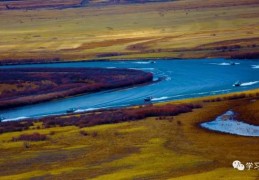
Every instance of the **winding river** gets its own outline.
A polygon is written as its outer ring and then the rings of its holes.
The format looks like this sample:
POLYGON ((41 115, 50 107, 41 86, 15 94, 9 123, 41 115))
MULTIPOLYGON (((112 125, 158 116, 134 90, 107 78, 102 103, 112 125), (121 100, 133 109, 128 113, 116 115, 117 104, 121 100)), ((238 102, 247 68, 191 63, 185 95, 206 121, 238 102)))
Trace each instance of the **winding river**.
POLYGON ((38 117, 56 114, 64 114, 70 108, 76 108, 77 112, 97 109, 102 108, 121 107, 126 106, 144 104, 143 99, 148 96, 153 96, 152 100, 154 103, 186 98, 206 96, 210 95, 241 91, 252 89, 259 88, 259 61, 247 60, 235 60, 235 65, 232 65, 229 60, 219 59, 195 59, 191 60, 158 60, 153 62, 151 61, 115 61, 60 63, 46 64, 15 65, 7 66, 1 66, 0 69, 5 68, 41 67, 69 67, 73 68, 80 67, 94 67, 117 68, 132 68, 154 73, 154 79, 162 78, 163 80, 149 85, 101 92, 76 96, 58 100, 31 105, 5 110, 0 110, 0 115, 6 118, 6 120, 16 120, 31 117, 38 117), (238 80, 242 83, 240 87, 234 87, 233 83, 238 80))

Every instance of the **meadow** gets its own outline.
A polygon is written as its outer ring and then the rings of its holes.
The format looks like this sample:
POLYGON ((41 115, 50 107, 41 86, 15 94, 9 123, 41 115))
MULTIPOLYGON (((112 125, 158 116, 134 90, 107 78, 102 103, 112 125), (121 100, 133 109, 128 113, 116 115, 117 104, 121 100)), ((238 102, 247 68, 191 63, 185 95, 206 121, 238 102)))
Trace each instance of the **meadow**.
MULTIPOLYGON (((0 64, 12 63, 49 62, 86 60, 119 59, 172 58, 210 58, 214 57, 235 58, 258 58, 259 48, 259 4, 257 0, 213 0, 209 1, 197 0, 180 0, 180 1, 145 3, 115 3, 103 5, 89 6, 77 8, 59 8, 55 7, 49 8, 26 8, 26 6, 19 9, 2 9, 0 15, 0 25, 1 29, 0 34, 0 64)), ((6 2, 0 2, 4 8, 6 2)), ((20 4, 27 1, 14 2, 20 4)), ((78 4, 78 2, 72 1, 70 3, 78 4)), ((54 1, 51 3, 56 3, 60 1, 54 1)))
POLYGON ((77 95, 84 93, 90 93, 112 89, 120 88, 138 85, 152 82, 153 78, 152 73, 145 72, 131 69, 116 69, 94 68, 25 68, 17 69, 1 69, 0 74, 0 107, 1 109, 36 103, 51 100, 77 95))
MULTIPOLYGON (((198 98, 178 100, 169 102, 117 109, 96 110, 91 112, 71 113, 63 115, 9 122, 0 122, 0 180, 23 179, 113 179, 185 179, 259 179, 259 169, 239 171, 232 167, 232 162, 239 159, 244 165, 248 162, 259 162, 259 150, 258 137, 247 137, 213 131, 200 127, 201 123, 210 121, 230 110, 236 113, 236 118, 241 121, 259 126, 259 89, 244 92, 198 98)), ((197 58, 259 59, 259 0, 184 0, 155 2, 138 0, 124 0, 120 1, 104 0, 70 0, 40 1, 36 0, 0 1, 0 64, 16 64, 73 61, 104 60, 186 59, 197 58)), ((58 68, 8 69, 0 68, 0 109, 24 105, 81 94, 148 83, 154 78, 151 73, 129 69, 110 69, 58 68)))
MULTIPOLYGON (((175 116, 167 116, 166 118, 148 117, 137 121, 121 122, 113 124, 106 124, 87 127, 67 126, 62 127, 58 125, 46 128, 42 122, 33 122, 26 131, 14 132, 8 132, 0 135, 0 140, 1 144, 0 151, 0 157, 1 179, 54 179, 62 179, 67 178, 72 179, 78 177, 90 179, 207 179, 212 178, 217 179, 258 179, 259 171, 254 169, 241 171, 232 168, 232 161, 239 160, 244 163, 249 162, 258 162, 258 137, 245 137, 211 131, 204 129, 199 126, 200 123, 211 120, 230 109, 236 112, 240 120, 254 124, 258 124, 258 113, 259 107, 258 90, 253 90, 245 93, 245 96, 239 94, 221 95, 214 97, 208 97, 175 101, 170 102, 171 106, 176 106, 185 103, 199 104, 203 107, 175 116)), ((161 103, 153 107, 164 106, 166 104, 161 103)))

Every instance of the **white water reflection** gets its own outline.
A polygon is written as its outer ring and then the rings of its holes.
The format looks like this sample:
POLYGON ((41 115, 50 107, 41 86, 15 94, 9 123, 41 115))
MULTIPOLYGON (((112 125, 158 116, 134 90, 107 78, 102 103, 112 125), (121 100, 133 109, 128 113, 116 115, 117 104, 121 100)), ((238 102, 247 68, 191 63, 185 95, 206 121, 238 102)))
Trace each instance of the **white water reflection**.
POLYGON ((209 122, 202 123, 201 126, 207 129, 213 130, 216 131, 228 133, 238 135, 244 136, 248 136, 259 137, 259 126, 251 125, 244 122, 239 121, 235 120, 234 113, 234 112, 230 110, 223 114, 219 116, 214 120, 209 122))

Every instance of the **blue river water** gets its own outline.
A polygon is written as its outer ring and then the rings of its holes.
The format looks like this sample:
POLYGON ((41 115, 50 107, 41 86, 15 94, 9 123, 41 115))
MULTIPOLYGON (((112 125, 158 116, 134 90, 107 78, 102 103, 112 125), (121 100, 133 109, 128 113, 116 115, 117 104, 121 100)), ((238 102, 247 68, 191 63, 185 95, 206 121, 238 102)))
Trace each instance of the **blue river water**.
POLYGON ((151 61, 106 61, 84 62, 41 64, 18 65, 4 66, 0 66, 0 70, 4 68, 45 67, 68 67, 72 68, 83 67, 123 68, 132 68, 154 73, 154 79, 161 78, 161 76, 164 80, 148 85, 128 88, 81 95, 32 105, 23 106, 11 109, 4 110, 0 110, 0 116, 7 118, 4 120, 14 120, 32 117, 38 117, 56 114, 64 114, 69 108, 75 108, 79 112, 103 108, 122 107, 124 106, 139 105, 144 103, 143 99, 146 97, 151 96, 154 103, 186 98, 206 96, 210 95, 241 91, 252 89, 259 88, 259 60, 235 60, 235 65, 231 65, 231 61, 223 59, 194 59, 192 60, 158 60, 153 62, 151 61), (233 84, 237 81, 241 81, 241 87, 234 87, 233 84))

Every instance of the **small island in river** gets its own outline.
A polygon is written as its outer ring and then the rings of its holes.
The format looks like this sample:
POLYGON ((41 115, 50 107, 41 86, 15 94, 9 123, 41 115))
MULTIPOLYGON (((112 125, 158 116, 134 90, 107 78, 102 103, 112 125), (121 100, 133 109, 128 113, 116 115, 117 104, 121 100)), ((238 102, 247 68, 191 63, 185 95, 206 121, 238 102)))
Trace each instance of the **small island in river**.
POLYGON ((152 73, 130 69, 120 69, 90 68, 23 68, 17 69, 1 69, 0 74, 0 107, 1 109, 36 103, 56 99, 72 96, 84 93, 91 93, 99 91, 132 86, 152 82, 153 78, 152 73))

